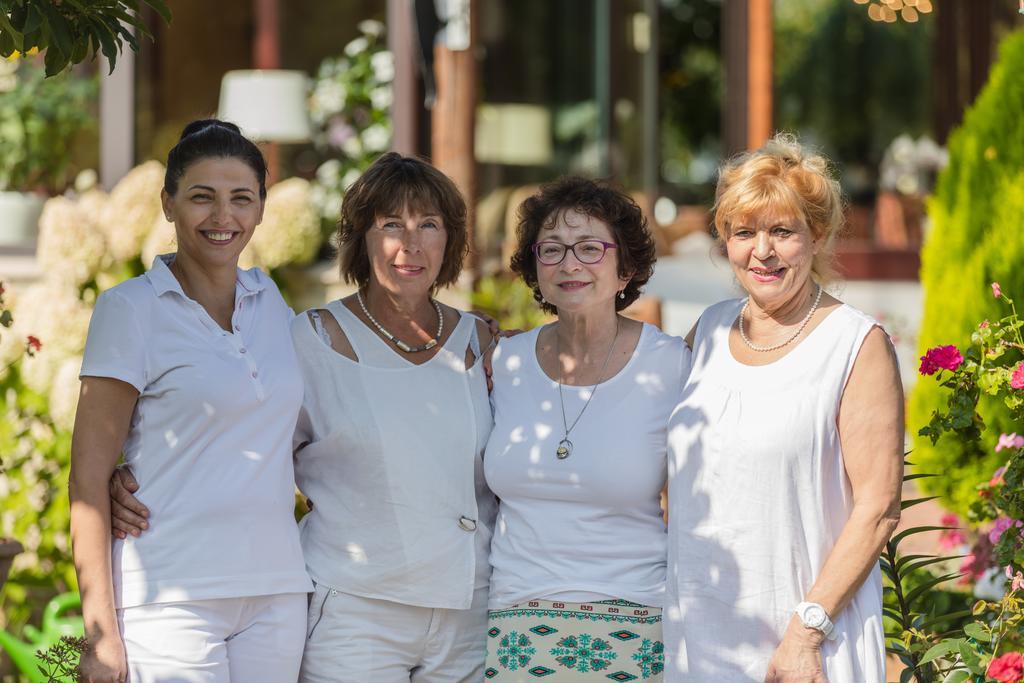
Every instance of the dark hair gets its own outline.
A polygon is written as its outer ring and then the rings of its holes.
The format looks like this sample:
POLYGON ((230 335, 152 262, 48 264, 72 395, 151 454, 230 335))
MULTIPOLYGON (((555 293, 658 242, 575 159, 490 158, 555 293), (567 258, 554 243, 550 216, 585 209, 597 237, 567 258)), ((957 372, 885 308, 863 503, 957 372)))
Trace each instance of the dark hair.
POLYGON ((178 142, 168 154, 164 185, 165 191, 172 196, 176 193, 179 180, 190 166, 200 160, 207 158, 235 158, 247 164, 255 173, 258 181, 260 198, 265 198, 267 169, 265 160, 257 145, 242 135, 238 125, 216 119, 204 119, 191 122, 184 128, 178 142))
POLYGON ((442 219, 447 237, 443 261, 434 287, 444 287, 457 281, 468 247, 466 202, 452 180, 425 160, 390 152, 376 159, 345 193, 338 225, 339 266, 344 280, 364 288, 369 282, 371 270, 366 245, 366 234, 378 217, 400 213, 405 208, 420 213, 437 212, 442 219))
POLYGON ((542 228, 552 227, 565 212, 573 210, 608 224, 617 247, 616 254, 619 277, 630 279, 623 291, 625 298, 615 298, 616 311, 622 310, 639 298, 642 288, 652 276, 656 257, 655 245, 640 207, 632 198, 606 181, 597 181, 579 177, 565 177, 541 186, 537 192, 522 203, 518 211, 517 242, 511 261, 511 269, 523 278, 543 310, 556 314, 558 309, 542 300, 537 277, 537 264, 532 248, 542 228))

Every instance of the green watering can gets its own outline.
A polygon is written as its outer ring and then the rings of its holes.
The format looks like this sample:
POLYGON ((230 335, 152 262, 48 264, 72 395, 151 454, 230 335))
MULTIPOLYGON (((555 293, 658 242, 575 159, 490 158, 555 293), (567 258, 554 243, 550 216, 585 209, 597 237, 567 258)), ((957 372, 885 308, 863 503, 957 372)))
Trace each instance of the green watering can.
POLYGON ((68 611, 79 608, 81 604, 79 593, 64 593, 53 598, 47 605, 43 613, 41 630, 27 624, 22 631, 29 642, 23 642, 5 631, 0 630, 0 646, 6 650, 16 667, 32 683, 47 683, 47 678, 39 671, 36 650, 46 650, 59 641, 62 636, 80 637, 84 635, 84 623, 82 617, 72 616, 61 616, 68 611))

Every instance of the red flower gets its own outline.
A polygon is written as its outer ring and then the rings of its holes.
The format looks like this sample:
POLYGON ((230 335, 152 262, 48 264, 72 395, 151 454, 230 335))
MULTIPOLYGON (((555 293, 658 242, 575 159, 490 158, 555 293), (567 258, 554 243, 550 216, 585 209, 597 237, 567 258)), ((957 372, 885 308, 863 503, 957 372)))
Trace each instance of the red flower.
POLYGON ((1021 362, 1013 372, 1010 379, 1010 386, 1014 389, 1024 389, 1024 362, 1021 362))
POLYGON ((1000 298, 1002 294, 1000 284, 997 282, 992 282, 991 285, 993 296, 996 298, 1000 298))
POLYGON ((1002 683, 1019 683, 1024 677, 1024 655, 1020 652, 1010 652, 992 660, 987 669, 986 676, 1002 683))
POLYGON ((27 351, 29 356, 33 356, 37 352, 41 350, 42 344, 40 340, 33 335, 28 335, 27 340, 27 351))
MULTIPOLYGON (((920 358, 921 362, 919 370, 920 374, 925 375, 932 375, 941 369, 953 371, 960 367, 964 360, 958 349, 952 345, 946 345, 932 348, 927 351, 925 355, 920 358)), ((1024 374, 1022 374, 1022 382, 1024 382, 1024 374)))

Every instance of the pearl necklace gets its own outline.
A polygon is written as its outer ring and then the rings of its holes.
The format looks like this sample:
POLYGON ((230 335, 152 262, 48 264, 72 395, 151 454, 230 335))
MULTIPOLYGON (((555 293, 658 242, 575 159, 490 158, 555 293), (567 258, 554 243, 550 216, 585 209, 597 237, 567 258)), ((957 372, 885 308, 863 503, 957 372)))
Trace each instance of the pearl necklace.
POLYGON ((429 350, 436 346, 442 335, 443 329, 443 315, 439 304, 434 300, 430 300, 438 315, 438 329, 435 337, 424 344, 413 347, 398 339, 381 325, 370 313, 363 299, 359 290, 356 291, 357 299, 362 311, 367 318, 384 337, 405 353, 414 353, 429 350))
POLYGON ((818 291, 812 306, 799 325, 795 333, 783 342, 772 346, 760 346, 753 344, 746 334, 744 327, 744 316, 749 308, 750 298, 748 297, 741 310, 738 321, 739 334, 746 346, 755 351, 760 352, 770 352, 781 348, 789 344, 797 338, 804 330, 819 305, 823 289, 819 284, 818 291))

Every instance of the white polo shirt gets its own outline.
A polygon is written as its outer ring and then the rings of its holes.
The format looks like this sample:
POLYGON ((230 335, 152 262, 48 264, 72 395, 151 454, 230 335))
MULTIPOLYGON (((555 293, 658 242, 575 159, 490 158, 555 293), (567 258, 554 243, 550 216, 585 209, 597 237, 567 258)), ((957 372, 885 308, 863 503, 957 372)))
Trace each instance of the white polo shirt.
POLYGON ((258 269, 238 270, 231 333, 222 329, 201 305, 187 297, 168 267, 174 254, 157 257, 150 271, 110 289, 98 298, 90 327, 80 376, 111 377, 129 383, 140 392, 123 452, 139 483, 138 498, 151 510, 151 527, 139 537, 113 541, 113 578, 117 608, 155 603, 302 592, 313 588, 305 572, 294 515, 294 479, 291 454, 292 437, 304 390, 289 331, 292 314, 272 280, 258 269))

